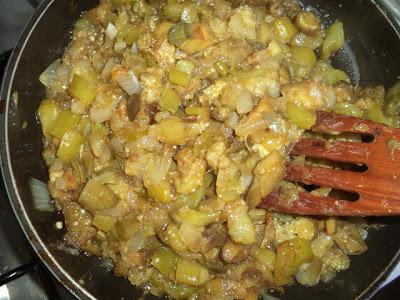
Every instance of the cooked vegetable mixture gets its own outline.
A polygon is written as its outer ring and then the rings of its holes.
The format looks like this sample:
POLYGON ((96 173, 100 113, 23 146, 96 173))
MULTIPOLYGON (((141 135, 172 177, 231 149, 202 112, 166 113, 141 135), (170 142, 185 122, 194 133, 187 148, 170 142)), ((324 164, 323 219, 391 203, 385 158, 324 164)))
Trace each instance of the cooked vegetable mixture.
MULTIPOLYGON (((44 136, 43 156, 49 169, 49 190, 59 210, 64 214, 67 231, 65 238, 68 243, 89 253, 115 261, 115 276, 126 276, 132 284, 142 287, 154 295, 166 294, 175 299, 254 299, 267 288, 278 288, 296 281, 307 286, 330 280, 338 272, 350 267, 349 255, 360 254, 367 249, 365 224, 358 220, 307 217, 273 213, 257 208, 263 197, 279 186, 285 187, 291 198, 303 187, 281 180, 291 147, 316 120, 316 110, 325 110, 365 118, 391 125, 397 125, 398 102, 394 100, 400 87, 396 85, 389 94, 389 105, 384 107, 385 93, 383 86, 363 88, 352 86, 346 73, 331 66, 330 60, 345 42, 343 25, 339 20, 324 29, 316 13, 302 10, 296 0, 253 0, 248 2, 219 0, 148 0, 102 0, 97 7, 85 13, 75 24, 72 41, 62 58, 56 61, 41 75, 40 80, 47 88, 47 98, 42 101, 38 110, 44 136)), ((329 189, 322 187, 312 193, 327 194, 329 189)))

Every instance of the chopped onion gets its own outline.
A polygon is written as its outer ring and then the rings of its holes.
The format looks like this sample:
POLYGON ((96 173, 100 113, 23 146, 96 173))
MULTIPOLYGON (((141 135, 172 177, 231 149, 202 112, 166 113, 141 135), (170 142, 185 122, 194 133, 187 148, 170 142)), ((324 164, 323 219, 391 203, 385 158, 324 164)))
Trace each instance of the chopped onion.
POLYGON ((333 87, 329 86, 327 86, 323 94, 324 97, 328 108, 332 108, 336 103, 336 95, 334 90, 333 87))
POLYGON ((106 78, 108 78, 111 74, 111 72, 113 68, 117 63, 115 59, 116 58, 110 58, 106 63, 101 74, 101 77, 106 78))
POLYGON ((106 36, 109 40, 114 40, 118 32, 117 28, 110 22, 107 27, 105 32, 106 36))
POLYGON ((141 249, 145 247, 146 238, 143 232, 139 232, 139 233, 135 235, 132 237, 129 245, 128 248, 131 251, 136 252, 141 249))
POLYGON ((75 114, 84 114, 86 112, 86 108, 84 104, 80 101, 74 98, 71 101, 71 111, 75 114))
MULTIPOLYGON (((160 143, 156 137, 157 136, 151 135, 147 135, 142 137, 137 140, 137 146, 141 149, 143 149, 149 151, 155 151, 160 149, 161 147, 160 143)), ((162 160, 165 161, 165 159, 162 160)))
POLYGON ((56 208, 52 205, 50 196, 48 190, 47 185, 41 181, 38 180, 34 178, 29 179, 29 184, 33 199, 34 205, 35 208, 40 211, 53 212, 56 208))
POLYGON ((127 45, 125 41, 116 41, 114 46, 114 50, 117 52, 122 52, 124 49, 125 51, 125 49, 127 45))
POLYGON ((134 53, 138 53, 139 51, 138 45, 135 43, 133 43, 131 47, 131 51, 134 53))
POLYGON ((240 177, 239 181, 239 185, 244 189, 242 190, 247 190, 247 189, 251 184, 253 180, 253 176, 250 174, 244 174, 240 177))
POLYGON ((286 127, 286 123, 278 114, 272 113, 266 113, 264 116, 268 124, 268 127, 273 133, 278 134, 282 134, 286 133, 287 129, 286 127))
POLYGON ((104 122, 110 118, 114 111, 112 108, 112 107, 107 106, 103 107, 98 107, 92 106, 90 109, 89 113, 90 119, 91 120, 99 124, 104 122))
POLYGON ((76 59, 75 61, 74 59, 73 65, 72 72, 84 77, 89 75, 90 74, 94 71, 91 61, 87 59, 76 59))
POLYGON ((129 72, 122 72, 118 73, 115 77, 115 79, 122 89, 124 89, 128 94, 130 96, 141 92, 141 85, 139 80, 132 71, 127 71, 129 72))
POLYGON ((176 64, 176 69, 185 73, 190 74, 191 74, 194 68, 194 64, 190 61, 186 60, 179 60, 176 64))
POLYGON ((121 137, 117 135, 111 139, 111 145, 114 151, 118 153, 119 155, 123 156, 125 151, 125 146, 121 137))
POLYGON ((266 128, 268 124, 266 120, 262 119, 257 119, 253 120, 244 120, 244 122, 240 122, 238 126, 236 127, 235 132, 238 136, 245 137, 258 130, 266 128))
POLYGON ((57 80, 57 72, 59 68, 61 65, 61 61, 62 60, 58 59, 52 63, 49 67, 47 67, 45 71, 40 75, 39 80, 40 82, 48 88, 51 88, 56 80, 57 80))
POLYGON ((104 268, 109 272, 111 272, 114 268, 114 263, 112 259, 111 258, 107 258, 107 259, 104 258, 100 260, 98 266, 102 268, 104 268))
POLYGON ((229 127, 230 128, 235 129, 239 121, 239 117, 237 113, 233 111, 233 112, 230 113, 228 117, 225 121, 225 125, 229 127))
POLYGON ((246 89, 244 89, 238 96, 236 100, 236 109, 238 113, 239 114, 243 114, 247 113, 253 109, 254 104, 252 100, 252 96, 251 92, 246 89))
POLYGON ((143 175, 145 176, 144 181, 150 185, 156 185, 160 182, 164 180, 168 171, 169 171, 172 164, 172 160, 170 156, 166 155, 165 155, 161 157, 152 157, 148 160, 144 170, 143 170, 145 174, 143 175))

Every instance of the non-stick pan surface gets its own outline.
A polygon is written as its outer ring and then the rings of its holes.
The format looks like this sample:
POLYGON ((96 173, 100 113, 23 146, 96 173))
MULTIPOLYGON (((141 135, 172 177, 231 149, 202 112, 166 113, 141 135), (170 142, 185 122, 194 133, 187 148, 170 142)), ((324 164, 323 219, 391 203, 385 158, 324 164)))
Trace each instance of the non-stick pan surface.
MULTIPOLYGON (((126 279, 113 277, 107 264, 94 257, 80 255, 63 243, 63 235, 66 231, 56 229, 54 222, 63 220, 61 216, 50 212, 40 212, 34 208, 28 181, 32 178, 47 182, 47 172, 41 157, 41 130, 35 114, 41 100, 45 95, 45 90, 37 79, 45 67, 61 56, 69 41, 72 25, 82 12, 96 5, 96 0, 48 0, 43 2, 39 9, 27 26, 13 54, 5 76, 1 96, 5 109, 1 114, 1 162, 6 187, 15 212, 26 235, 37 253, 52 273, 76 296, 83 299, 97 298, 104 299, 137 299, 142 293, 129 284, 126 279), (12 94, 18 92, 18 103, 12 100, 12 94), (23 129, 24 121, 28 125, 23 129)), ((387 87, 394 83, 400 72, 400 40, 394 26, 377 5, 369 0, 306 0, 305 5, 312 5, 321 12, 322 19, 327 23, 339 19, 344 22, 348 46, 336 57, 334 64, 346 69, 352 76, 353 83, 364 85, 375 85, 383 83, 387 87)), ((367 242, 369 250, 361 255, 352 257, 350 269, 341 273, 329 283, 307 288, 295 285, 286 289, 286 293, 279 297, 283 299, 345 299, 366 298, 370 296, 399 257, 400 239, 400 218, 386 218, 371 220, 384 226, 370 230, 367 242)))

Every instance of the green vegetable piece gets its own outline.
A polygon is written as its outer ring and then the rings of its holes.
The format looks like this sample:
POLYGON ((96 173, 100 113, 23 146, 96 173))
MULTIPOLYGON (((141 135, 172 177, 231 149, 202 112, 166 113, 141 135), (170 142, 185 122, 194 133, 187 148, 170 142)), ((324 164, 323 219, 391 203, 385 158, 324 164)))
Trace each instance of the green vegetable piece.
POLYGON ((289 120, 294 124, 300 128, 305 129, 309 129, 315 124, 316 120, 316 116, 315 112, 306 109, 306 108, 299 106, 293 102, 289 102, 287 105, 287 109, 286 113, 289 120))
POLYGON ((378 102, 374 102, 366 114, 366 118, 370 120, 375 122, 384 124, 390 126, 392 126, 393 122, 393 120, 389 117, 385 115, 380 104, 378 102))
POLYGON ((150 279, 149 282, 161 290, 166 292, 171 298, 176 299, 191 299, 191 295, 196 291, 195 287, 184 284, 180 284, 165 278, 165 277, 160 274, 158 274, 155 272, 150 279))
POLYGON ((179 70, 175 68, 169 72, 169 81, 172 83, 185 87, 189 85, 191 80, 191 75, 182 71, 179 70))
POLYGON ((259 29, 258 37, 258 41, 265 44, 271 41, 273 36, 272 37, 272 32, 271 28, 269 24, 265 22, 262 22, 259 29))
POLYGON ((281 17, 277 19, 276 20, 273 26, 273 31, 276 37, 283 42, 286 43, 290 42, 290 40, 294 37, 298 30, 297 29, 292 22, 288 17, 281 17))
POLYGON ((51 129, 57 118, 60 113, 60 110, 53 99, 44 99, 40 104, 38 111, 39 118, 42 126, 43 132, 45 134, 47 134, 51 129))
POLYGON ((184 5, 183 5, 176 0, 168 0, 167 5, 165 5, 163 12, 164 16, 170 19, 175 22, 178 22, 181 18, 184 7, 184 5))
POLYGON ((93 219, 92 224, 92 225, 105 232, 107 232, 113 228, 113 227, 117 221, 117 218, 112 216, 102 215, 98 215, 96 214, 93 219))
POLYGON ((96 88, 87 80, 84 77, 77 74, 74 74, 73 79, 70 85, 69 90, 69 94, 74 97, 80 100, 85 106, 89 106, 95 97, 96 93, 96 88))
POLYGON ((330 59, 328 58, 338 50, 343 47, 344 43, 344 36, 343 23, 339 21, 337 21, 334 23, 327 29, 326 33, 326 37, 323 44, 322 49, 322 54, 321 58, 325 60, 330 59))
POLYGON ((78 155, 82 145, 84 144, 84 138, 78 133, 74 131, 67 131, 63 136, 60 143, 57 153, 57 155, 63 162, 68 163, 75 159, 78 155))
POLYGON ((229 72, 229 68, 230 69, 227 63, 223 61, 219 60, 214 64, 214 66, 217 72, 221 77, 225 77, 228 76, 229 72))
POLYGON ((313 253, 311 249, 310 241, 303 239, 297 238, 293 238, 295 239, 288 240, 282 243, 278 246, 276 251, 277 253, 276 258, 274 264, 274 282, 277 286, 281 286, 292 282, 292 276, 296 274, 302 264, 309 261, 313 258, 313 253))
POLYGON ((171 251, 165 248, 161 248, 155 252, 151 259, 151 264, 161 273, 166 276, 170 275, 171 273, 175 272, 177 259, 176 255, 171 251))
POLYGON ((182 283, 190 285, 197 286, 201 285, 210 279, 210 275, 207 269, 203 265, 187 260, 183 259, 179 259, 177 263, 176 272, 176 280, 182 283))
POLYGON ((170 43, 175 45, 178 46, 180 45, 189 38, 188 31, 188 25, 184 23, 179 23, 171 28, 168 33, 168 40, 170 43))
POLYGON ((266 266, 267 267, 271 270, 273 270, 275 262, 276 257, 276 253, 272 250, 264 248, 260 248, 255 252, 254 256, 261 264, 266 266))
POLYGON ((386 97, 386 103, 385 110, 389 116, 395 116, 400 115, 400 81, 399 81, 388 90, 385 99, 386 97))
POLYGON ((188 23, 196 23, 200 21, 199 14, 199 10, 197 5, 189 2, 190 3, 185 3, 181 14, 181 18, 183 22, 188 23))
POLYGON ((190 61, 188 60, 179 60, 176 64, 176 69, 186 73, 191 74, 194 68, 194 64, 190 61))
POLYGON ((351 103, 347 102, 339 102, 334 105, 333 110, 336 113, 351 116, 358 117, 362 117, 363 113, 362 110, 355 105, 351 103))
POLYGON ((66 132, 74 129, 74 128, 78 123, 80 119, 80 116, 72 113, 71 110, 65 110, 60 113, 59 113, 57 118, 54 122, 52 128, 49 129, 49 133, 58 138, 61 139, 66 132))
POLYGON ((324 83, 332 85, 334 85, 342 81, 349 83, 350 83, 350 79, 348 75, 343 71, 338 69, 331 68, 322 72, 322 76, 324 83))
POLYGON ((111 208, 117 205, 119 201, 117 195, 112 192, 107 186, 100 183, 94 179, 92 179, 87 182, 79 198, 79 203, 86 209, 93 213, 99 211, 111 208))
POLYGON ((310 49, 306 47, 292 46, 290 50, 291 50, 292 57, 295 63, 305 66, 313 67, 316 64, 317 58, 313 51, 310 49))

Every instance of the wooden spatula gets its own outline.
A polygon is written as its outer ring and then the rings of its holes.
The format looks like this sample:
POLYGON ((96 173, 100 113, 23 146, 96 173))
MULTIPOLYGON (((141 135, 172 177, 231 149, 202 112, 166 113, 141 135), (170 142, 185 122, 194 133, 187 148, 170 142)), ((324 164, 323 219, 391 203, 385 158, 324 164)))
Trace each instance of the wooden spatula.
POLYGON ((330 168, 297 163, 293 161, 289 162, 286 169, 285 180, 292 182, 329 188, 358 194, 360 198, 354 202, 331 196, 318 196, 307 191, 301 192, 293 199, 285 199, 281 190, 276 190, 263 199, 261 206, 268 210, 307 215, 348 216, 371 216, 400 215, 400 129, 390 127, 355 117, 340 115, 334 113, 319 111, 317 115, 317 123, 310 129, 314 132, 337 135, 341 133, 355 133, 369 136, 374 138, 369 143, 341 141, 329 141, 311 138, 304 138, 297 143, 291 152, 292 156, 304 155, 309 157, 358 165, 365 164, 368 169, 362 173, 334 168, 330 168))

